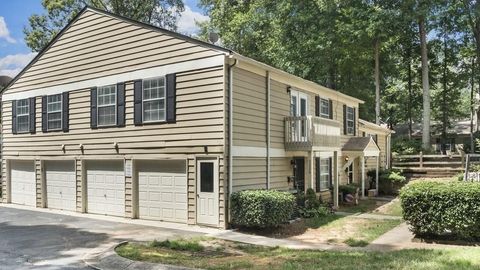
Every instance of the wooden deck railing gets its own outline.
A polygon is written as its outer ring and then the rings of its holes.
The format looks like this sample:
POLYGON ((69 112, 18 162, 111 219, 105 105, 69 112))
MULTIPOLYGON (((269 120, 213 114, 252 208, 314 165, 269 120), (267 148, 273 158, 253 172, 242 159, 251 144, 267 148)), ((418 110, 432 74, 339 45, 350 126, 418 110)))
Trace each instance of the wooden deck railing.
POLYGON ((313 146, 321 147, 319 146, 330 147, 340 147, 340 124, 338 121, 312 116, 289 116, 285 118, 285 149, 294 151, 311 150, 313 146))

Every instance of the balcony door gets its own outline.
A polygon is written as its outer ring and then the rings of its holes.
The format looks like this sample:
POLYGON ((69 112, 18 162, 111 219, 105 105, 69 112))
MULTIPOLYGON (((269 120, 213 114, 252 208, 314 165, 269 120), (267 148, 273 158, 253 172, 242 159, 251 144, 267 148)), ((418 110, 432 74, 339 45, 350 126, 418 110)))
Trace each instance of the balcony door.
POLYGON ((303 117, 294 123, 294 128, 292 131, 292 137, 297 139, 301 141, 306 141, 307 137, 307 121, 306 117, 308 112, 308 96, 304 93, 292 90, 291 93, 291 111, 290 109, 291 116, 298 116, 303 117))

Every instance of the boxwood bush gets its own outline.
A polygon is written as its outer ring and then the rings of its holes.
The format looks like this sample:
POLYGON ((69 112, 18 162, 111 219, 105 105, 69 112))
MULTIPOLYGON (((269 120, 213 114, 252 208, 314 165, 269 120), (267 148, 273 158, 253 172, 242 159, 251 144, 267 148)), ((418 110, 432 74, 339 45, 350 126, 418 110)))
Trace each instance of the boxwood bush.
POLYGON ((283 223, 287 222, 294 213, 296 202, 295 196, 289 193, 272 190, 247 190, 233 193, 231 197, 231 210, 232 224, 238 226, 260 228, 276 227, 283 223))
POLYGON ((400 193, 401 205, 402 205, 404 218, 411 226, 413 232, 417 235, 430 238, 445 238, 476 241, 480 239, 480 183, 454 182, 443 183, 435 182, 418 182, 404 187, 400 193))

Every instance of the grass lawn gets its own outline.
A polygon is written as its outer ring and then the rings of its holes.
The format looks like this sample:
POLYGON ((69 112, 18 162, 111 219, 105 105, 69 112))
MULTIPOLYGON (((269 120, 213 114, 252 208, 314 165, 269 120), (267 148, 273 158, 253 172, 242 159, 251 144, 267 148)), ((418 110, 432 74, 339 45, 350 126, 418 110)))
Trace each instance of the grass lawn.
POLYGON ((351 246, 365 246, 367 245, 377 238, 400 224, 401 220, 383 220, 365 219, 347 216, 347 217, 330 216, 326 218, 316 218, 307 220, 306 224, 309 228, 305 233, 290 238, 294 239, 314 243, 316 242, 341 243, 351 246))
POLYGON ((377 214, 382 214, 387 215, 403 217, 403 211, 402 209, 400 200, 397 198, 386 204, 381 206, 373 211, 372 213, 377 214))
POLYGON ((276 229, 258 230, 248 230, 243 232, 263 235, 268 237, 281 238, 285 238, 302 241, 309 243, 333 243, 342 245, 357 246, 365 246, 383 234, 397 226, 402 222, 399 220, 382 220, 366 219, 350 216, 328 215, 328 216, 306 219, 290 224, 285 224, 276 229))
POLYGON ((342 212, 351 213, 365 213, 370 212, 376 209, 380 206, 386 203, 386 202, 381 201, 377 201, 369 199, 365 200, 359 200, 359 204, 357 205, 340 205, 338 211, 342 212))
POLYGON ((359 252, 321 251, 294 250, 279 248, 261 247, 220 240, 194 239, 192 240, 181 240, 180 244, 171 241, 165 245, 160 242, 156 244, 129 244, 118 247, 116 250, 119 255, 134 260, 177 265, 188 267, 219 270, 228 269, 267 269, 271 270, 280 269, 286 270, 303 269, 403 269, 421 270, 426 269, 480 269, 480 248, 463 248, 440 250, 407 250, 387 252, 359 252))

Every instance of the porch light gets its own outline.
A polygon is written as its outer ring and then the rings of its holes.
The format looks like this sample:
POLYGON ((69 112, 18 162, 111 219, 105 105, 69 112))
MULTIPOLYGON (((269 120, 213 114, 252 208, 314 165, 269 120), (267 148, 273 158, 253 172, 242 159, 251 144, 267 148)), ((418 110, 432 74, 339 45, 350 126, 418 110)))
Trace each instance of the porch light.
POLYGON ((287 93, 290 94, 291 92, 291 86, 288 86, 287 89, 287 93))
POLYGON ((346 156, 345 159, 345 161, 348 161, 349 160, 349 156, 346 156))

